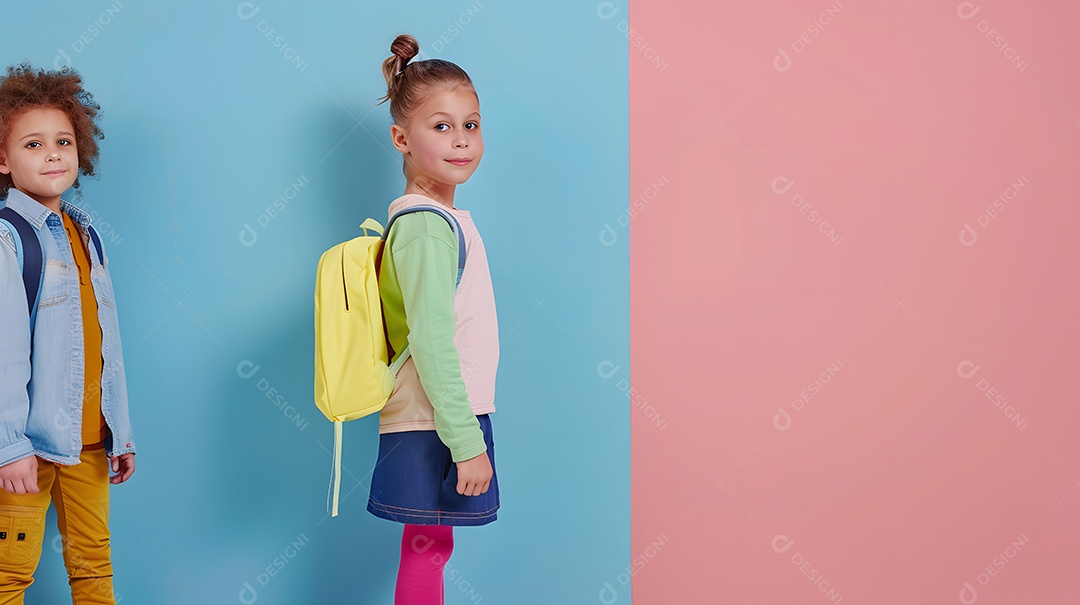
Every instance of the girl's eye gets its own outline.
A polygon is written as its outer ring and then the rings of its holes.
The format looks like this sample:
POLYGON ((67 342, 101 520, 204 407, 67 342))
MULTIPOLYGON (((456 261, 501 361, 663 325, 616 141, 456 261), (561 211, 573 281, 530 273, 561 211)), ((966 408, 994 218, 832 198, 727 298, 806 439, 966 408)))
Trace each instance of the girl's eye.
POLYGON ((26 146, 28 148, 34 149, 42 145, 39 142, 35 141, 30 141, 26 146))
POLYGON ((61 140, 57 142, 61 145, 66 146, 71 145, 71 141, 67 139, 61 139, 61 140))

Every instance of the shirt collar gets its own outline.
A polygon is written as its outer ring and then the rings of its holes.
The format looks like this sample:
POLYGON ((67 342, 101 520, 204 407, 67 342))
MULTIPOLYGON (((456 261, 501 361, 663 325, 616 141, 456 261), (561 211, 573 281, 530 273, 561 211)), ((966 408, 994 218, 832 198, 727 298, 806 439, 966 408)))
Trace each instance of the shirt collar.
POLYGON ((458 207, 447 207, 443 204, 427 196, 420 194, 403 194, 391 202, 389 209, 389 215, 391 216, 398 211, 410 207, 417 205, 431 205, 445 210, 456 216, 461 216, 470 217, 470 212, 458 207))
MULTIPOLYGON (((16 188, 10 187, 8 193, 6 204, 25 218, 35 229, 40 230, 43 226, 49 215, 53 213, 50 209, 16 188)), ((76 222, 84 227, 89 227, 91 220, 90 215, 81 209, 65 200, 61 200, 61 210, 67 214, 76 222)))
POLYGON ((86 229, 91 225, 91 219, 90 215, 80 208, 71 203, 61 199, 61 209, 71 217, 76 222, 86 229))

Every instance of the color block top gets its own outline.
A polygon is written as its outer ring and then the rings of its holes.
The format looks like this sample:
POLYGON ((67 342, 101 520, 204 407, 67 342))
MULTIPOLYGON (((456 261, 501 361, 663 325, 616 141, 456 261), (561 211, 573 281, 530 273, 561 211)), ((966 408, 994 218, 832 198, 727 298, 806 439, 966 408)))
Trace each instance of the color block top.
MULTIPOLYGON (((467 254, 465 268, 456 291, 454 285, 458 265, 457 240, 444 218, 430 212, 411 213, 396 220, 385 246, 380 266, 380 293, 393 359, 408 343, 411 355, 399 372, 393 393, 380 414, 380 433, 435 429, 441 441, 451 450, 453 461, 458 462, 475 457, 487 450, 476 416, 494 412, 495 380, 499 354, 498 328, 493 290, 484 244, 468 210, 443 207, 455 217, 463 230, 467 254)), ((435 200, 419 194, 406 194, 391 202, 388 216, 413 205, 441 205, 435 200)))

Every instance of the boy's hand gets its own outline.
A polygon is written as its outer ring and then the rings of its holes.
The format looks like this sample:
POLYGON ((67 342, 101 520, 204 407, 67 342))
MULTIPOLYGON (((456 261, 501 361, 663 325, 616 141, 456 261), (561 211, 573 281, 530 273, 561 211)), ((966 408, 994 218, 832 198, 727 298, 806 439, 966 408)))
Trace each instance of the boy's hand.
POLYGON ((38 464, 36 456, 32 455, 0 467, 0 481, 4 490, 11 493, 20 495, 31 494, 38 494, 39 490, 37 482, 38 464))
POLYGON ((125 482, 131 477, 135 470, 134 453, 129 452, 116 457, 109 456, 110 465, 112 472, 117 474, 110 477, 110 483, 115 484, 119 484, 125 482))
POLYGON ((477 496, 487 492, 489 488, 490 481, 493 475, 493 471, 487 451, 471 459, 456 463, 458 476, 457 493, 468 496, 477 496))

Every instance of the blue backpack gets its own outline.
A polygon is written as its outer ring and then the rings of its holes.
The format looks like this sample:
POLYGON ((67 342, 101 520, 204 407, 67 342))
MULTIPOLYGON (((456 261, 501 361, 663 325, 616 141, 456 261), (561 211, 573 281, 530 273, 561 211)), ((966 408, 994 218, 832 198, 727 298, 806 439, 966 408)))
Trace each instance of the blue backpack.
MULTIPOLYGON (((19 213, 7 206, 0 208, 0 224, 5 224, 13 235, 26 295, 32 333, 36 318, 40 290, 44 275, 44 263, 42 245, 34 228, 19 213)), ((102 244, 96 231, 91 225, 88 230, 100 264, 104 265, 102 244)))

